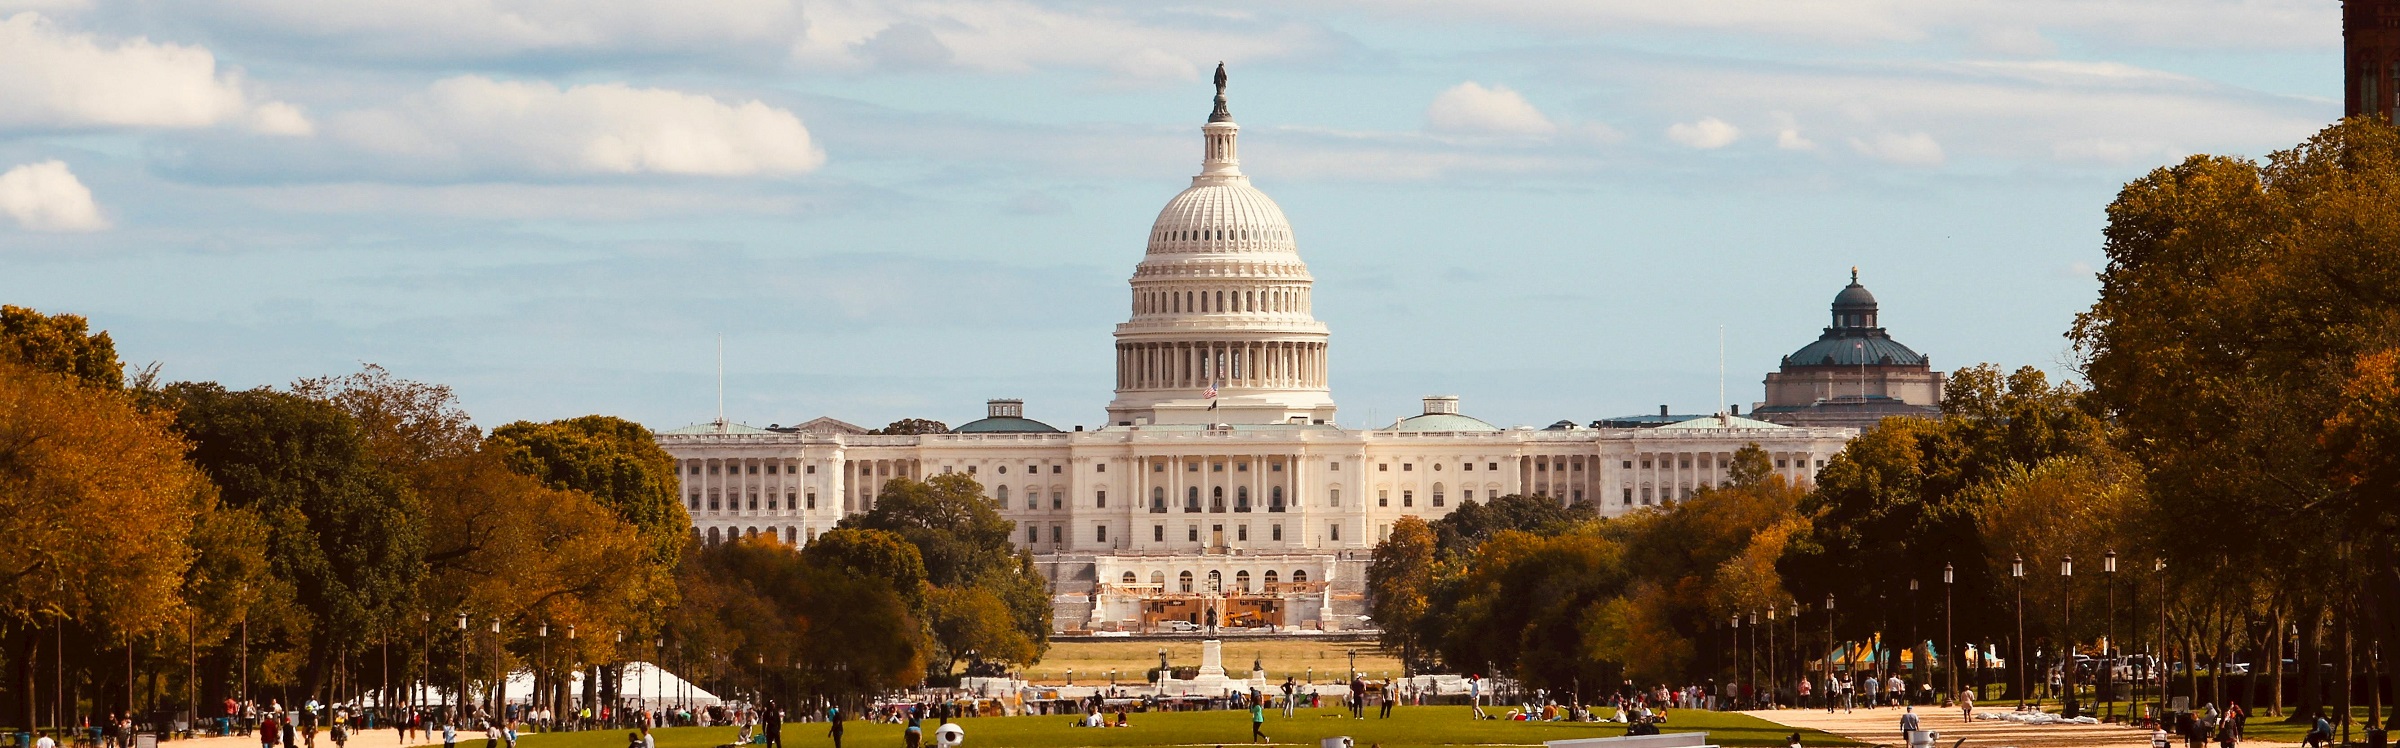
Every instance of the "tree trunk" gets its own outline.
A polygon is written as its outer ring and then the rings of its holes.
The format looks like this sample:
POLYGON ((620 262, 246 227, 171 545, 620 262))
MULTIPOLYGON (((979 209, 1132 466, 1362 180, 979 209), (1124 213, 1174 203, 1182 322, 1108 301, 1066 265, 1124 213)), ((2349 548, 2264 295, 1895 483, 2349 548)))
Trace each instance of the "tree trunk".
POLYGON ((2285 670, 2283 666, 2283 644, 2286 628, 2286 620, 2280 608, 2270 618, 2272 627, 2270 639, 2273 643, 2272 650, 2268 663, 2272 670, 2272 679, 2270 687, 2268 716, 2277 717, 2283 716, 2285 670))
POLYGON ((29 626, 19 626, 8 629, 7 638, 15 640, 10 642, 6 649, 20 653, 15 659, 18 706, 17 714, 0 718, 0 720, 14 719, 10 724, 31 725, 39 724, 39 697, 37 660, 40 638, 37 631, 29 626))
POLYGON ((2324 679, 2325 675, 2322 663, 2324 655, 2321 644, 2322 622, 2320 611, 2311 610, 2300 614, 2297 654, 2300 671, 2299 692, 2291 721, 2306 722, 2323 709, 2324 679))

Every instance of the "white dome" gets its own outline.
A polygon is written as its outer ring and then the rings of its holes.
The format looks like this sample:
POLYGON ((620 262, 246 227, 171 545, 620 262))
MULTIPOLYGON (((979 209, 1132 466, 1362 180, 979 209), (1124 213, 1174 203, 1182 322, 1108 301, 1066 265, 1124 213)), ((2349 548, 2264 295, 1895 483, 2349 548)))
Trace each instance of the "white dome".
POLYGON ((1277 203, 1243 179, 1193 185, 1168 202, 1155 219, 1147 253, 1295 252, 1291 228, 1277 203))

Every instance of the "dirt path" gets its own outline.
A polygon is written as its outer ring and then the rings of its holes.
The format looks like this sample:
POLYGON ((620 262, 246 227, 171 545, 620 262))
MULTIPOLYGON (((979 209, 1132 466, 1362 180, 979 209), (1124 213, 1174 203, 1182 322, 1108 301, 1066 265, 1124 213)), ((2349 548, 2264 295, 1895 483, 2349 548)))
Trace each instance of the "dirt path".
MULTIPOLYGON (((1968 748, 2151 748, 2147 731, 2120 726, 2100 725, 2026 725, 1994 720, 1963 722, 1957 709, 1930 709, 1919 711, 1922 728, 1937 731, 1937 748, 1949 748, 1963 737, 1968 748)), ((1745 712, 1751 716, 1797 728, 1817 729, 1871 745, 1902 745, 1898 726, 1902 711, 1897 708, 1879 708, 1829 714, 1821 710, 1800 709, 1745 712)), ((2245 741, 2243 746, 2263 748, 2294 745, 2245 741)))

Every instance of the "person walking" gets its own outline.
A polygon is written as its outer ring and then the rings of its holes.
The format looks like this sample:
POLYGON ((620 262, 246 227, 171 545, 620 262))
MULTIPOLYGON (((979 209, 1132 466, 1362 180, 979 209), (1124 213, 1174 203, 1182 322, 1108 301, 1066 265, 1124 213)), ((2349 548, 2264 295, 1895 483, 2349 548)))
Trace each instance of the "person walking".
POLYGON ((772 748, 784 748, 781 739, 781 733, 784 719, 782 709, 777 701, 770 698, 760 716, 766 742, 772 748))
POLYGON ((1974 714, 1975 691, 1971 688, 1962 688, 1957 697, 1957 703, 1961 709, 1963 722, 1972 722, 1974 714))
POLYGON ((922 730, 922 718, 917 708, 913 705, 907 709, 906 718, 906 725, 903 736, 905 748, 921 748, 922 730))
POLYGON ((1297 684, 1293 678, 1287 675, 1287 680, 1281 687, 1283 698, 1282 706, 1283 716, 1287 719, 1293 718, 1298 690, 1297 684))
POLYGON ((296 730, 294 717, 287 713, 280 716, 282 747, 287 748, 297 748, 296 730))
POLYGON ((1349 700, 1352 713, 1355 719, 1363 720, 1366 686, 1362 678, 1354 674, 1349 684, 1350 694, 1349 700))
POLYGON ((1251 743, 1262 743, 1267 742, 1267 738, 1263 733, 1263 726, 1265 719, 1265 709, 1262 702, 1253 698, 1250 705, 1250 711, 1252 732, 1251 743))
POLYGON ((456 748, 457 740, 457 731, 454 719, 445 719, 442 731, 442 736, 444 748, 456 748))
POLYGON ((1388 681, 1378 695, 1380 708, 1379 719, 1390 719, 1395 704, 1395 696, 1392 685, 1388 681))
POLYGON ((1913 706, 1906 706, 1899 722, 1903 745, 1914 746, 1918 744, 1916 736, 1920 729, 1920 719, 1913 711, 1913 706))
POLYGON ((276 748, 279 738, 280 732, 277 719, 270 714, 260 721, 257 734, 261 748, 276 748))
POLYGON ((1483 709, 1482 696, 1482 680, 1479 674, 1473 674, 1468 679, 1468 687, 1472 709, 1472 715, 1474 719, 1479 720, 1489 719, 1483 709))
POLYGON ((829 708, 827 718, 830 726, 828 734, 832 741, 834 748, 841 748, 845 722, 847 718, 846 713, 837 705, 829 708))

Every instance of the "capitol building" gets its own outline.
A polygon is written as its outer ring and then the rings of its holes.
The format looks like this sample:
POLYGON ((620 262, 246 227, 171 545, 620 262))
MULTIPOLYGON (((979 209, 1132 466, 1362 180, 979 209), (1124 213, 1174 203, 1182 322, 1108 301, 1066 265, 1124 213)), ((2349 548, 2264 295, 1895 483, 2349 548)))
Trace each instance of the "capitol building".
MULTIPOLYGON (((848 515, 870 510, 883 482, 963 472, 982 484, 1050 583, 1056 631, 1160 631, 1177 621, 1204 626, 1337 630, 1362 626, 1364 573, 1375 545, 1401 517, 1439 518, 1466 502, 1525 493, 1615 516, 1673 502, 1725 481, 1733 452, 1757 443, 1785 478, 1804 484, 1858 432, 1854 426, 1782 425, 1726 413, 1638 422, 1503 428, 1465 414, 1457 397, 1426 397, 1421 414, 1363 431, 1336 425, 1330 330, 1313 316, 1311 276, 1286 215, 1242 173, 1238 135, 1220 80, 1214 110, 1203 127, 1200 173, 1159 212, 1129 283, 1127 319, 1114 330, 1114 394, 1103 427, 1062 431, 1030 417, 1021 400, 991 400, 987 417, 935 435, 875 435, 828 417, 790 428, 763 429, 720 421, 659 433, 658 442, 676 461, 695 534, 705 542, 760 535, 803 545, 848 515)), ((1828 378, 1858 367, 1827 360, 1828 378)), ((1818 391, 1838 396, 1838 380, 1818 391)))

